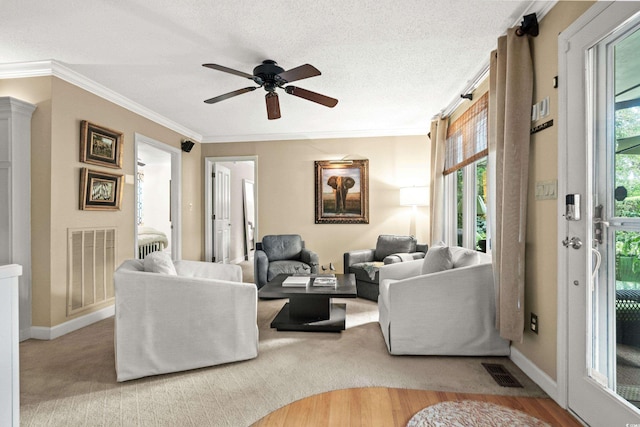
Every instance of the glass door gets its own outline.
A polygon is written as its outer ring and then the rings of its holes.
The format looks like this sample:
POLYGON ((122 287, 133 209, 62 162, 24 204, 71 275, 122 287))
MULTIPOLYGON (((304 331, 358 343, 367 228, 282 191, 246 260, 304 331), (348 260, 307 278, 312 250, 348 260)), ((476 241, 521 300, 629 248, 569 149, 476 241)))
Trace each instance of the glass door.
POLYGON ((640 296, 640 251, 640 54, 640 5, 617 2, 607 6, 591 22, 569 39, 568 74, 577 80, 567 83, 568 136, 566 158, 567 204, 574 194, 582 196, 581 219, 567 220, 565 241, 567 266, 566 282, 560 284, 567 287, 568 357, 568 407, 590 425, 640 425, 640 296))
POLYGON ((605 104, 599 110, 611 118, 596 139, 594 163, 597 178, 594 183, 596 208, 595 215, 603 220, 594 224, 594 246, 602 255, 601 265, 595 278, 593 325, 598 333, 594 341, 593 354, 593 366, 606 375, 608 388, 634 406, 640 406, 640 58, 640 24, 631 24, 627 30, 613 35, 610 40, 600 43, 598 55, 608 72, 598 80, 605 80, 606 92, 605 104))

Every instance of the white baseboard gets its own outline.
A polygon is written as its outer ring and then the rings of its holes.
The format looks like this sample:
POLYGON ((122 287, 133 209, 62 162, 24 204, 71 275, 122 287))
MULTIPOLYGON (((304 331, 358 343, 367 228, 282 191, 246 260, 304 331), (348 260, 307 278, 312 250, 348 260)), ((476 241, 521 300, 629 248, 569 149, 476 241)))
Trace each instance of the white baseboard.
POLYGON ((20 329, 19 334, 19 341, 21 342, 31 338, 31 327, 26 327, 28 328, 20 329))
POLYGON ((559 403, 558 396, 558 389, 557 382, 539 368, 514 347, 512 345, 510 359, 547 394, 555 401, 559 403))
POLYGON ((115 306, 111 305, 102 309, 68 321, 53 327, 42 327, 36 326, 31 328, 30 338, 41 340, 51 340, 87 326, 112 316, 115 314, 115 306))

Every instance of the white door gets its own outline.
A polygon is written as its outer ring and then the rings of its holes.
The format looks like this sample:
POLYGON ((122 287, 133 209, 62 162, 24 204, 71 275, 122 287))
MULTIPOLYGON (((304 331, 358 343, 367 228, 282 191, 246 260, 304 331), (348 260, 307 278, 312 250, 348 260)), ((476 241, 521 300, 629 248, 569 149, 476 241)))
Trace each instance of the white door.
POLYGON ((214 246, 213 262, 222 263, 229 263, 230 253, 231 224, 231 212, 230 189, 231 175, 229 169, 216 162, 214 166, 213 181, 213 248, 214 246))
POLYGON ((640 2, 617 2, 598 5, 571 35, 561 39, 560 49, 566 49, 566 146, 559 149, 559 168, 565 176, 567 198, 559 201, 563 205, 572 203, 581 218, 572 220, 567 209, 558 231, 564 237, 561 261, 566 262, 565 277, 560 277, 559 286, 566 286, 567 320, 567 406, 590 426, 620 426, 640 424, 640 412, 635 405, 640 405, 640 279, 632 275, 621 276, 623 268, 620 256, 627 252, 640 257, 640 60, 640 2), (620 308, 620 290, 627 290, 637 302, 631 301, 626 308, 620 308), (638 316, 638 321, 621 320, 621 316, 638 316))

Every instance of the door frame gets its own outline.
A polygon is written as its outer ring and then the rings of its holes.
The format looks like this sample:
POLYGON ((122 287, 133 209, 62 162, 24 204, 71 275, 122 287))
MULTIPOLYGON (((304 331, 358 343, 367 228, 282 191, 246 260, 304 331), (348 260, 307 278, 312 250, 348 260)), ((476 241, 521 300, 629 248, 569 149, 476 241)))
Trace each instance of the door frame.
MULTIPOLYGON (((557 305, 557 376, 556 381, 557 389, 556 402, 576 415, 568 405, 569 401, 569 337, 569 275, 568 260, 571 249, 564 248, 562 241, 569 233, 569 225, 564 216, 565 212, 564 195, 576 191, 568 186, 568 171, 575 171, 575 167, 579 167, 581 172, 585 167, 591 168, 592 155, 591 150, 585 142, 585 152, 578 155, 569 153, 571 140, 578 132, 587 142, 589 129, 573 129, 569 124, 569 116, 577 114, 584 115, 584 111, 569 111, 568 98, 582 89, 586 98, 586 77, 584 73, 578 76, 569 74, 570 68, 569 52, 572 38, 576 36, 615 3, 620 7, 625 7, 623 2, 597 2, 558 36, 558 73, 560 84, 558 96, 558 183, 557 227, 558 233, 556 241, 557 249, 557 305), (576 164, 586 159, 588 164, 576 164)), ((611 28, 589 28, 594 46, 624 20, 611 28)), ((589 193, 583 195, 582 215, 585 221, 591 222, 593 215, 591 203, 592 198, 589 193)), ((582 238, 586 250, 590 250, 591 238, 582 238)), ((587 183, 586 192, 592 192, 591 184, 587 183)), ((586 279, 580 286, 589 286, 586 279)), ((588 232, 590 237, 591 228, 588 232)))
POLYGON ((255 193, 254 208, 255 227, 254 236, 258 236, 258 201, 259 197, 258 182, 258 155, 252 155, 250 156, 239 156, 207 157, 204 158, 204 214, 205 222, 204 227, 205 261, 211 262, 213 255, 213 226, 212 222, 213 212, 212 184, 211 179, 215 163, 220 162, 247 161, 252 161, 254 166, 254 189, 255 193))
MULTIPOLYGON (((170 208, 172 229, 171 234, 171 256, 174 261, 181 260, 182 238, 182 216, 181 212, 182 188, 182 174, 181 170, 182 158, 182 150, 141 134, 135 132, 134 137, 134 156, 136 160, 134 163, 134 200, 136 209, 138 202, 137 185, 138 163, 137 165, 138 151, 138 144, 141 143, 149 145, 155 148, 166 152, 171 155, 171 204, 170 208)), ((138 256, 138 225, 134 215, 134 252, 136 259, 138 256)))

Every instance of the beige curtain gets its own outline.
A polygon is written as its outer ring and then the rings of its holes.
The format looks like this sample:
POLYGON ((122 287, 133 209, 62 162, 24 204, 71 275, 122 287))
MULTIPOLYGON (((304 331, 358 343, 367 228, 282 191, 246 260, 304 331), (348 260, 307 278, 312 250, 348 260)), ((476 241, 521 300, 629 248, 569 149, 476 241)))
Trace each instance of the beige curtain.
POLYGON ((525 320, 524 309, 526 223, 530 130, 533 83, 533 69, 528 36, 517 37, 515 33, 516 29, 512 28, 498 40, 498 49, 491 54, 489 109, 489 166, 491 174, 490 184, 494 184, 490 196, 494 197, 495 211, 490 214, 497 310, 496 324, 502 338, 518 342, 522 341, 525 320))
POLYGON ((444 213, 443 190, 444 183, 443 176, 445 157, 445 148, 448 120, 438 117, 431 122, 430 138, 431 140, 431 169, 430 192, 431 220, 430 229, 431 245, 444 240, 444 213))

